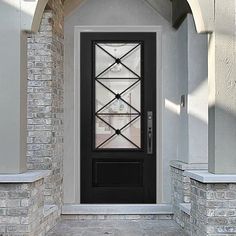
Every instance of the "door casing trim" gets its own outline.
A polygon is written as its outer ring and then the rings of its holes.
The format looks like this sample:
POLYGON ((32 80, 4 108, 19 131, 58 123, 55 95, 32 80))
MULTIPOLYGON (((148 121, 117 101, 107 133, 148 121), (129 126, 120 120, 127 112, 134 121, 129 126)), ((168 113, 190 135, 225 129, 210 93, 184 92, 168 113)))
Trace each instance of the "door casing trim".
POLYGON ((162 92, 162 26, 74 26, 74 66, 74 75, 74 126, 75 130, 74 135, 74 171, 75 175, 74 178, 78 180, 75 185, 75 194, 74 198, 76 202, 80 202, 80 188, 81 184, 80 171, 80 134, 79 130, 80 124, 80 65, 80 33, 85 32, 155 32, 157 39, 157 55, 156 59, 157 63, 156 68, 157 85, 156 92, 157 90, 156 113, 157 113, 156 124, 157 141, 156 146, 157 151, 156 162, 156 191, 157 189, 156 198, 156 203, 162 203, 163 199, 163 167, 162 144, 162 109, 163 105, 162 92))

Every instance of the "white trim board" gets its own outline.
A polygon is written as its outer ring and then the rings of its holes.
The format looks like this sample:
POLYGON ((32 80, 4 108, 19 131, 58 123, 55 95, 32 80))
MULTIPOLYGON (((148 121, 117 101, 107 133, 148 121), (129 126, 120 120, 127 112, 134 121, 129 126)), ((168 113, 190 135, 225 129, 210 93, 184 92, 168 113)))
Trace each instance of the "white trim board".
POLYGON ((157 183, 156 190, 157 188, 157 196, 156 200, 158 204, 163 201, 163 172, 162 167, 163 163, 162 156, 162 106, 162 43, 162 26, 74 26, 74 48, 75 52, 74 57, 74 65, 78 65, 74 67, 74 128, 75 132, 74 137, 74 178, 76 179, 76 183, 74 187, 74 202, 80 203, 80 176, 79 172, 80 168, 80 135, 79 131, 80 121, 80 107, 79 109, 80 99, 79 93, 80 89, 80 33, 85 32, 155 32, 157 36, 157 65, 156 69, 157 83, 157 106, 156 111, 158 115, 157 116, 157 166, 156 171, 157 175, 156 179, 157 183))
POLYGON ((66 204, 62 206, 62 214, 65 215, 166 215, 173 214, 172 205, 170 204, 80 204, 76 205, 70 204, 66 204))

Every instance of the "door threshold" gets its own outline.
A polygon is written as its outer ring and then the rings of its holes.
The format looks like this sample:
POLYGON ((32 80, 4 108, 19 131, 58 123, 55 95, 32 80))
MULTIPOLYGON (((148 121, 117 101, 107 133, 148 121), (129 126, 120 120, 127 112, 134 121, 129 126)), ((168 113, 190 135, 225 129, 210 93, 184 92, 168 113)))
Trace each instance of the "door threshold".
POLYGON ((173 213, 172 205, 170 204, 64 204, 62 207, 62 214, 65 215, 172 215, 173 213))

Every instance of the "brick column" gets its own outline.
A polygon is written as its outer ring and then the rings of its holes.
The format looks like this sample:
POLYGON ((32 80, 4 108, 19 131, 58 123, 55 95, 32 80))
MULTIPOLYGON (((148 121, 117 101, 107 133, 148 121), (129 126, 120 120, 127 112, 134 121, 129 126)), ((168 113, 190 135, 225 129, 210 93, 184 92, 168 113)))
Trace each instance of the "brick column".
POLYGON ((8 183, 0 185, 0 235, 10 235, 14 236, 23 235, 27 236, 34 235, 39 235, 40 232, 43 232, 40 226, 42 225, 43 219, 43 179, 41 179, 32 183, 8 183))
POLYGON ((190 234, 192 226, 190 220, 190 216, 184 212, 181 208, 181 204, 190 204, 191 196, 191 188, 190 177, 188 177, 185 173, 185 171, 190 170, 198 169, 199 168, 207 170, 207 164, 188 164, 178 161, 171 161, 170 165, 171 167, 171 181, 172 199, 174 218, 174 219, 186 232, 190 234))
POLYGON ((50 0, 43 16, 38 34, 31 34, 28 40, 28 114, 27 167, 31 170, 52 170, 51 175, 45 179, 45 204, 52 204, 61 205, 62 197, 62 185, 63 141, 63 56, 63 21, 64 17, 63 12, 63 6, 61 0, 50 0))
POLYGON ((225 236, 236 235, 236 184, 225 183, 219 184, 209 184, 199 182, 191 179, 191 211, 192 235, 197 236, 225 236))

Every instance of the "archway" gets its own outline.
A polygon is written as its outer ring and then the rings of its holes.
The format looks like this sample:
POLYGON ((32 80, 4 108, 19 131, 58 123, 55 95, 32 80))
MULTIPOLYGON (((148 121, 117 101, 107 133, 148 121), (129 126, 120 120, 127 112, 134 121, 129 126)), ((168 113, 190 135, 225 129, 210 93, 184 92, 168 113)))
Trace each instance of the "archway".
MULTIPOLYGON (((189 4, 193 14, 196 26, 198 33, 211 32, 213 31, 214 11, 214 1, 210 0, 205 1, 203 0, 186 0, 189 4)), ((29 3, 30 2, 25 3, 25 8, 26 10, 30 10, 32 17, 31 21, 28 23, 27 30, 31 29, 34 33, 35 32, 37 31, 40 24, 42 15, 48 0, 44 0, 40 1, 36 0, 35 2, 29 3)), ((84 0, 77 0, 79 1, 71 0, 63 0, 66 14, 69 14, 70 12, 81 4, 82 4, 84 0)))
MULTIPOLYGON (((66 87, 66 95, 70 90, 70 94, 66 98, 65 114, 69 115, 71 111, 71 104, 77 100, 78 95, 74 97, 75 90, 80 91, 79 86, 74 89, 77 85, 74 78, 79 78, 79 75, 72 74, 75 70, 76 74, 79 69, 74 68, 74 64, 79 65, 78 61, 74 62, 74 58, 78 58, 79 54, 74 54, 74 52, 78 52, 78 48, 72 48, 75 44, 73 35, 77 35, 75 41, 77 42, 79 33, 74 31, 74 26, 88 28, 85 30, 95 30, 96 27, 91 27, 94 25, 98 25, 98 29, 103 25, 110 25, 110 30, 117 28, 117 25, 131 25, 142 26, 141 28, 145 29, 145 25, 163 25, 163 32, 165 40, 161 36, 163 57, 167 59, 158 64, 165 64, 163 75, 163 79, 168 85, 165 90, 165 95, 167 99, 172 104, 163 112, 168 113, 167 116, 166 122, 172 122, 171 126, 177 119, 177 113, 171 111, 172 107, 178 107, 180 96, 176 93, 173 97, 169 93, 167 96, 167 91, 171 84, 175 69, 168 70, 168 68, 175 68, 175 63, 171 53, 175 54, 174 50, 175 40, 171 35, 175 33, 174 29, 170 27, 171 23, 165 20, 148 5, 143 1, 119 1, 119 5, 116 0, 111 3, 104 1, 96 4, 92 1, 88 1, 75 10, 66 18, 65 31, 66 42, 65 45, 65 77, 67 78, 66 87), (115 13, 105 10, 106 2, 109 9, 116 9, 115 13), (94 13, 95 9, 100 13, 95 20, 94 13), (128 14, 128 10, 134 11, 128 14), (68 85, 68 80, 71 83, 68 85)), ((77 122, 66 117, 66 121, 67 133, 71 134, 69 137, 65 135, 65 156, 72 158, 72 150, 76 150, 77 154, 74 154, 73 161, 65 163, 64 168, 67 174, 65 181, 66 183, 69 175, 75 170, 76 175, 80 176, 79 171, 74 169, 79 169, 78 164, 74 164, 80 162, 78 159, 80 153, 78 146, 72 146, 73 143, 78 143, 72 138, 74 130, 79 130, 73 125, 78 123, 77 122), (73 169, 71 172, 72 167, 73 164, 73 169)), ((175 154, 170 154, 171 151, 166 151, 165 166, 162 174, 160 169, 161 176, 169 176, 168 169, 168 164, 175 154)), ((77 190, 77 196, 75 204, 79 204, 79 194, 80 186, 76 183, 79 183, 79 179, 72 182, 77 184, 73 191, 77 190)), ((66 192, 66 200, 71 199, 69 185, 65 184, 66 192)), ((176 150, 176 144, 174 140, 169 149, 176 150)), ((208 52, 206 47, 204 57, 205 67, 207 63, 205 54, 208 52)), ((79 111, 75 111, 71 117, 80 114, 79 111)), ((170 195, 170 189, 168 189, 168 194, 166 189, 165 197, 170 195)), ((79 103, 78 101, 75 105, 76 109, 77 109, 79 103)), ((194 25, 193 26, 195 35, 197 35, 194 25)), ((76 131, 76 135, 80 134, 80 132, 76 131)), ((160 157, 165 155, 159 154, 160 157)), ((158 71, 162 71, 161 67, 158 71)), ((205 74, 204 79, 207 77, 205 74)), ((191 20, 191 26, 193 21, 191 20)), ((172 138, 176 140, 178 138, 172 138)), ((159 199, 163 197, 161 195, 159 199)), ((158 200, 160 203, 162 200, 158 200)))

